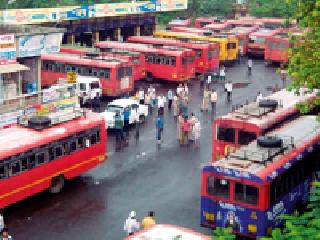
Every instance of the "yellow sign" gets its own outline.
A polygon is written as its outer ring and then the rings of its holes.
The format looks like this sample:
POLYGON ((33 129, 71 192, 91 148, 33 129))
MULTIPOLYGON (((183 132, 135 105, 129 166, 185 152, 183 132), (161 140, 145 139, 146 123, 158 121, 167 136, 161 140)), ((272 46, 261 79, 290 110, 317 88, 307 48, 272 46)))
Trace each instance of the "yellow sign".
POLYGON ((76 82, 76 73, 74 72, 68 72, 67 75, 67 79, 69 84, 75 84, 76 82))

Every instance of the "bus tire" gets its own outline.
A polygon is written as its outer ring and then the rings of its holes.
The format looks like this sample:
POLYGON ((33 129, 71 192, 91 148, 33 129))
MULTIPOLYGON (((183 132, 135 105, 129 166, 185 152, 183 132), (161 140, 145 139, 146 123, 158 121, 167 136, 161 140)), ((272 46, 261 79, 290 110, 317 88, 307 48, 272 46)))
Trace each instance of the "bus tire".
POLYGON ((271 99, 263 99, 259 101, 259 107, 264 108, 277 108, 278 104, 279 103, 275 100, 271 99))
POLYGON ((140 115, 139 117, 139 121, 140 123, 144 123, 146 119, 145 115, 140 115))
POLYGON ((49 117, 43 116, 32 116, 28 121, 28 127, 35 129, 41 129, 49 127, 51 124, 51 119, 49 117))
POLYGON ((148 72, 147 72, 146 76, 146 80, 149 82, 153 82, 154 81, 154 77, 152 73, 148 72))
POLYGON ((273 136, 260 136, 259 138, 258 136, 257 142, 258 146, 268 148, 281 148, 283 146, 283 142, 281 138, 273 136))
POLYGON ((53 194, 56 194, 60 192, 63 188, 64 187, 65 179, 63 175, 58 175, 60 176, 53 177, 51 181, 51 185, 49 189, 49 192, 53 194))

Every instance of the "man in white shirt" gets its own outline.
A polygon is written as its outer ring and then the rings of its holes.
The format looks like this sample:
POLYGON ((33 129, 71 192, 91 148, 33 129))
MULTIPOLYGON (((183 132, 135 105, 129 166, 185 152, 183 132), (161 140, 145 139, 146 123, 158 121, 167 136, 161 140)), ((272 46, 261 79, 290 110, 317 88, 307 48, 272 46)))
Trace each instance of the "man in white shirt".
POLYGON ((251 74, 252 70, 253 63, 252 59, 249 58, 248 61, 248 73, 251 74))
POLYGON ((131 211, 128 218, 126 220, 124 226, 124 230, 129 234, 127 235, 132 235, 137 231, 139 230, 140 226, 140 225, 136 218, 136 213, 135 211, 131 211))
POLYGON ((164 113, 164 107, 166 100, 165 96, 161 95, 158 97, 158 110, 160 115, 163 115, 164 113))
POLYGON ((215 89, 213 89, 210 95, 211 108, 211 112, 214 113, 216 110, 216 105, 217 99, 218 95, 217 97, 217 91, 216 93, 215 89))
POLYGON ((140 104, 144 104, 144 98, 145 98, 144 94, 144 90, 141 88, 140 87, 139 94, 139 98, 140 104))
POLYGON ((207 80, 207 86, 209 90, 210 88, 210 84, 211 86, 212 79, 211 75, 208 75, 207 80))
POLYGON ((260 91, 259 91, 256 97, 256 102, 259 103, 260 101, 261 99, 262 101, 263 97, 260 91))
POLYGON ((229 81, 225 84, 225 88, 227 92, 227 101, 230 102, 232 97, 232 94, 233 86, 231 81, 229 81))

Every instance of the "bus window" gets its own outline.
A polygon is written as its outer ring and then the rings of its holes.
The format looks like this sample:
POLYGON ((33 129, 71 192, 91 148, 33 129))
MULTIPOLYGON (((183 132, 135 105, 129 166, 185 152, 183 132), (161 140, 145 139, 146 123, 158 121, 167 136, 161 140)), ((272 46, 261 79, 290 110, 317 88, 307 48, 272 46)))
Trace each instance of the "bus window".
POLYGON ((15 175, 19 173, 21 169, 20 166, 20 162, 18 161, 14 161, 16 162, 11 163, 11 176, 15 175))
POLYGON ((239 39, 239 44, 240 46, 244 46, 244 39, 239 39))
POLYGON ((269 42, 268 44, 268 48, 271 49, 273 49, 275 44, 273 42, 269 42))
POLYGON ((55 148, 55 158, 58 158, 62 156, 63 155, 62 146, 59 146, 55 148))
POLYGON ((255 41, 255 43, 262 44, 266 43, 265 42, 265 38, 256 38, 255 41))
POLYGON ((222 179, 217 178, 209 175, 207 185, 208 187, 207 191, 209 195, 214 196, 222 197, 225 198, 229 198, 229 188, 230 184, 228 180, 222 179))
POLYGON ((256 205, 258 202, 258 198, 259 192, 257 187, 252 186, 239 183, 236 183, 235 186, 235 200, 244 203, 256 205))
POLYGON ((140 62, 140 58, 139 57, 135 57, 135 59, 134 57, 132 62, 135 64, 139 64, 140 62))
POLYGON ((235 141, 235 129, 233 128, 229 128, 219 127, 218 130, 217 139, 220 140, 227 142, 234 143, 235 141))
POLYGON ((283 50, 287 49, 287 47, 285 43, 279 43, 277 47, 279 49, 283 50))
POLYGON ((69 147, 71 152, 75 152, 77 149, 77 144, 75 140, 74 140, 70 143, 70 147, 69 147))
POLYGON ((119 80, 123 78, 124 76, 124 69, 125 68, 121 67, 119 69, 118 67, 117 74, 117 79, 119 80))
POLYGON ((90 83, 90 86, 91 90, 94 89, 99 89, 100 87, 99 82, 94 82, 90 83))
POLYGON ((214 50, 209 50, 208 55, 209 59, 213 59, 211 58, 216 57, 219 55, 219 50, 217 49, 212 49, 214 50))
POLYGON ((35 162, 36 164, 35 160, 36 162, 35 158, 35 154, 31 154, 28 159, 28 168, 31 169, 35 167, 35 162))
POLYGON ((0 165, 0 179, 3 179, 8 177, 7 166, 5 165, 0 165))
POLYGON ((36 156, 37 160, 37 164, 40 165, 46 162, 46 158, 47 159, 45 154, 43 151, 42 153, 38 153, 36 156))
POLYGON ((242 131, 244 130, 239 130, 238 143, 241 145, 247 145, 251 142, 257 138, 257 137, 256 133, 252 132, 242 131))
POLYGON ((21 161, 21 171, 24 171, 28 169, 28 160, 25 156, 25 158, 23 158, 19 161, 21 161))
POLYGON ((197 58, 201 58, 202 56, 202 50, 196 49, 194 49, 195 53, 195 55, 197 58))
POLYGON ((109 79, 110 77, 110 69, 106 69, 104 70, 105 74, 105 79, 109 79))
POLYGON ((176 66, 176 57, 172 57, 171 60, 171 64, 172 66, 176 66))
POLYGON ((236 47, 236 43, 228 43, 227 45, 227 49, 235 49, 236 47))
POLYGON ((132 76, 132 67, 128 67, 127 70, 127 74, 126 75, 130 77, 132 76))
POLYGON ((86 91, 86 84, 84 83, 80 83, 79 86, 80 90, 82 91, 86 91))

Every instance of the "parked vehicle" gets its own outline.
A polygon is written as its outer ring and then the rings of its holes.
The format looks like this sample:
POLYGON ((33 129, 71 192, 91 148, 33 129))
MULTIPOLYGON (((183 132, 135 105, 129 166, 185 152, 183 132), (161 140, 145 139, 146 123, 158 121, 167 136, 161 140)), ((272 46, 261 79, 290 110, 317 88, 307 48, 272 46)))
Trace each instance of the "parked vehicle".
POLYGON ((134 122, 135 111, 137 111, 138 116, 140 122, 144 122, 146 119, 149 113, 148 112, 148 107, 147 105, 139 104, 138 100, 130 99, 116 99, 108 104, 106 109, 104 112, 100 113, 103 117, 105 120, 106 124, 106 128, 110 129, 114 128, 114 118, 116 114, 116 112, 120 112, 121 115, 123 115, 124 109, 128 108, 130 112, 129 117, 129 124, 133 124, 134 122))
POLYGON ((100 81, 100 79, 98 78, 93 77, 77 76, 77 83, 80 94, 81 99, 82 97, 83 104, 90 104, 95 97, 101 97, 102 95, 102 89, 100 81))

